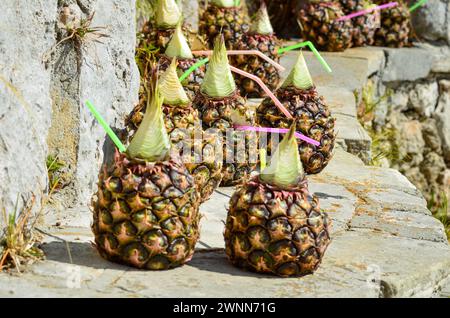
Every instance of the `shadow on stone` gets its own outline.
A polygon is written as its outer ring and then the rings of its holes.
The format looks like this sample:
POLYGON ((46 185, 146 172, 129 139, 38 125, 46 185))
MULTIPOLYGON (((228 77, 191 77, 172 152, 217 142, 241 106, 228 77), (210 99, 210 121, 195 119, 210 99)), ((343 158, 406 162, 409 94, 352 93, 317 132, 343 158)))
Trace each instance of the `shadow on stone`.
POLYGON ((326 193, 318 192, 314 192, 314 196, 315 195, 320 199, 329 199, 327 198, 337 199, 339 200, 346 199, 346 197, 338 195, 331 195, 326 193))

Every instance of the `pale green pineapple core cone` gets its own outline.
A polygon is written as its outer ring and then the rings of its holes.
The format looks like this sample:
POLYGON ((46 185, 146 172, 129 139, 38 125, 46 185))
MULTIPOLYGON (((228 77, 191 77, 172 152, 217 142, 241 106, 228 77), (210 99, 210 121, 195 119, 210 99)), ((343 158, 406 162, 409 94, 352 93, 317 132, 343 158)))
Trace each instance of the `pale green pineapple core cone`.
POLYGON ((270 35, 274 33, 270 20, 265 2, 263 0, 260 7, 252 24, 250 28, 250 32, 257 34, 266 35, 270 35))
POLYGON ((157 28, 173 28, 177 26, 182 17, 181 11, 175 0, 158 0, 156 5, 157 5, 155 13, 156 23, 157 28))
POLYGON ((164 103, 168 105, 181 106, 188 105, 190 101, 178 77, 177 70, 177 59, 173 58, 171 63, 168 69, 161 75, 160 80, 160 85, 161 93, 164 99, 164 103))
POLYGON ((155 162, 167 160, 170 153, 171 146, 169 137, 165 127, 162 109, 164 98, 161 94, 157 77, 157 71, 154 67, 152 78, 152 82, 148 91, 147 106, 142 122, 139 127, 128 148, 127 149, 127 153, 131 158, 142 159, 149 162, 155 162))
POLYGON ((225 8, 234 7, 235 5, 235 0, 211 0, 210 2, 214 5, 220 7, 225 8))
POLYGON ((270 164, 261 172, 259 177, 261 181, 270 184, 283 188, 287 188, 297 186, 299 182, 303 180, 304 176, 304 170, 300 158, 295 132, 296 123, 294 121, 289 131, 284 137, 273 154, 272 153, 270 164))
POLYGON ((314 86, 313 80, 312 79, 302 52, 300 51, 298 58, 295 65, 281 87, 285 88, 290 86, 294 86, 296 88, 305 90, 310 88, 314 86))
POLYGON ((211 97, 227 97, 233 94, 236 89, 236 85, 230 68, 223 36, 219 34, 214 41, 214 49, 201 87, 202 92, 211 97))
POLYGON ((193 55, 188 43, 182 31, 181 21, 177 26, 173 35, 166 48, 165 55, 173 58, 175 57, 187 59, 192 59, 193 55))

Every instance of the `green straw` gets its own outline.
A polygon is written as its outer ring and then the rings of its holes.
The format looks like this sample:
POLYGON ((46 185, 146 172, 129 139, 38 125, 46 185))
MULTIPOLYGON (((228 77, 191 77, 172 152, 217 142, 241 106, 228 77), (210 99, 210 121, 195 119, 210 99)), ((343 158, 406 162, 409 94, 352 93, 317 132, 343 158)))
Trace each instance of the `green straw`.
POLYGON ((98 122, 99 122, 106 132, 111 139, 119 150, 121 152, 125 152, 126 148, 119 139, 105 120, 100 114, 98 111, 90 101, 86 101, 85 103, 98 122))
POLYGON ((307 46, 309 47, 309 48, 313 53, 325 69, 330 73, 333 72, 328 64, 320 54, 313 44, 313 43, 309 41, 304 41, 306 42, 301 42, 293 45, 281 48, 278 50, 278 54, 282 54, 289 51, 307 46))
POLYGON ((411 12, 415 10, 427 2, 427 0, 421 0, 417 2, 409 8, 410 13, 411 12))
POLYGON ((192 65, 189 69, 184 72, 179 79, 180 81, 181 82, 182 82, 194 71, 201 66, 205 64, 209 61, 209 58, 205 58, 201 60, 192 65))

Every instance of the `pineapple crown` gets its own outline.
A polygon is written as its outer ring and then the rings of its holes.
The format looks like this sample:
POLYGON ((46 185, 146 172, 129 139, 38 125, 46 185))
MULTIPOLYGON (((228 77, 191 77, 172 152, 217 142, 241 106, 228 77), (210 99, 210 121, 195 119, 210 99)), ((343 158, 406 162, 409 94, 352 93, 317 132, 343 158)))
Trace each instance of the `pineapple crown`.
POLYGON ((259 178, 262 182, 274 185, 283 188, 288 188, 297 186, 299 182, 303 180, 305 176, 304 170, 300 158, 297 142, 295 135, 296 121, 294 121, 290 128, 289 132, 284 137, 273 154, 272 153, 270 164, 260 173, 259 178))
POLYGON ((274 32, 271 24, 267 9, 267 7, 264 1, 261 1, 261 5, 252 24, 250 28, 250 32, 257 34, 266 35, 270 35, 274 32))
POLYGON ((220 35, 215 38, 213 51, 201 88, 202 92, 211 97, 227 97, 234 93, 236 86, 230 67, 224 40, 223 35, 220 35))
POLYGON ((171 146, 168 134, 165 128, 162 109, 162 106, 164 99, 160 91, 158 81, 158 69, 153 63, 152 68, 152 72, 151 81, 148 89, 147 104, 146 111, 143 119, 136 133, 127 149, 127 153, 131 158, 144 160, 150 162, 164 161, 169 157, 171 146))
POLYGON ((177 26, 170 41, 169 42, 165 51, 165 55, 173 58, 177 57, 179 58, 190 59, 194 58, 192 52, 182 31, 181 24, 181 20, 177 25, 177 26))
POLYGON ((235 7, 236 5, 236 1, 234 0, 211 0, 211 3, 216 6, 218 7, 225 8, 235 7))
POLYGON ((181 106, 188 105, 190 101, 186 94, 180 81, 178 77, 177 70, 177 59, 173 58, 171 63, 168 69, 161 75, 160 80, 160 85, 161 93, 164 99, 164 103, 168 105, 181 106))
POLYGON ((157 0, 155 15, 156 25, 159 28, 171 28, 175 27, 179 23, 182 18, 182 14, 180 9, 175 0, 157 0))
POLYGON ((314 86, 314 84, 307 66, 306 62, 302 53, 301 50, 297 59, 296 63, 281 87, 285 88, 290 86, 294 86, 295 88, 300 89, 306 90, 314 86))

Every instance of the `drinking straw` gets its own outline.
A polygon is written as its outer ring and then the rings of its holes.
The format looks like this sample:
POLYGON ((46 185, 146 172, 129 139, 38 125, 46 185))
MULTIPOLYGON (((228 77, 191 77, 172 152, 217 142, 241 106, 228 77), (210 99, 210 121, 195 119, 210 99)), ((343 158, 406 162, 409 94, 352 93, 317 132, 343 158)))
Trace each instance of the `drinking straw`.
POLYGON ((265 148, 261 148, 260 151, 260 170, 262 171, 266 166, 267 153, 265 148))
MULTIPOLYGON (((377 6, 376 6, 362 10, 346 15, 337 19, 336 21, 340 21, 352 19, 352 18, 367 14, 371 12, 376 10, 380 10, 397 6, 399 4, 396 2, 389 2, 389 3, 377 6)), ((428 0, 424 0, 426 1, 428 0)))
POLYGON ((201 66, 205 64, 209 61, 209 58, 205 58, 199 61, 194 64, 180 76, 179 80, 182 82, 183 81, 194 71, 201 66))
MULTIPOLYGON (((251 131, 261 132, 278 133, 285 133, 289 132, 289 129, 279 128, 260 127, 252 126, 239 125, 235 125, 234 128, 238 130, 251 131)), ((319 142, 304 135, 300 133, 296 132, 295 131, 295 136, 300 139, 308 143, 312 144, 316 146, 320 146, 319 142)))
POLYGON ((420 0, 417 2, 409 8, 410 13, 411 12, 415 10, 427 2, 427 0, 420 0))
MULTIPOLYGON (((226 52, 229 55, 256 55, 260 57, 266 61, 271 64, 276 68, 281 71, 285 71, 285 68, 275 61, 263 53, 257 50, 230 50, 226 52)), ((192 53, 195 55, 211 55, 212 51, 205 50, 207 51, 193 51, 192 53)))
POLYGON ((86 101, 85 103, 86 105, 94 116, 95 118, 100 124, 114 143, 119 150, 121 152, 125 152, 126 148, 105 120, 100 114, 98 111, 90 101, 86 101))
POLYGON ((281 48, 278 50, 278 54, 282 54, 289 51, 307 46, 309 47, 309 48, 313 53, 319 61, 324 68, 330 73, 332 72, 332 71, 330 67, 320 54, 311 41, 303 41, 305 42, 301 42, 285 47, 281 48))
POLYGON ((256 76, 249 73, 241 70, 230 65, 230 69, 234 72, 247 77, 253 80, 259 84, 259 85, 272 100, 275 104, 285 116, 292 119, 293 118, 291 114, 289 112, 281 103, 270 90, 262 81, 261 79, 256 76))

